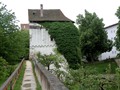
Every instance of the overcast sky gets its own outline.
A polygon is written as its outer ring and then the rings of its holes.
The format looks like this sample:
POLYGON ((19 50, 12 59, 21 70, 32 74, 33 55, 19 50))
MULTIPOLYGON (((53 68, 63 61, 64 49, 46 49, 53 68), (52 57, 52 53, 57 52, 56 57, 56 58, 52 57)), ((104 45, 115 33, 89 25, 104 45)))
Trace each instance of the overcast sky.
POLYGON ((96 14, 97 14, 99 18, 103 18, 104 21, 102 22, 106 25, 105 26, 111 25, 118 22, 118 18, 115 15, 115 13, 120 5, 120 0, 0 0, 0 2, 1 2, 8 6, 7 7, 8 10, 13 10, 11 11, 15 12, 15 16, 18 18, 16 19, 20 21, 19 24, 22 23, 28 23, 28 9, 38 9, 40 8, 40 4, 43 4, 43 8, 46 9, 61 9, 65 16, 66 16, 71 19, 71 20, 76 21, 76 16, 79 14, 84 14, 84 10, 86 9, 87 11, 92 12, 90 13, 96 12, 96 14))

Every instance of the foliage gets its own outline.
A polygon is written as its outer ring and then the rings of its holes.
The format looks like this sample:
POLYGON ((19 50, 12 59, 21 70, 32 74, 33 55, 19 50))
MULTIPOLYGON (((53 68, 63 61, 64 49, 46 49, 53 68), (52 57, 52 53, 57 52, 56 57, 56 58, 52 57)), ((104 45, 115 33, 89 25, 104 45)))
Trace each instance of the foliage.
POLYGON ((46 66, 49 72, 50 68, 50 65, 55 63, 56 60, 55 55, 51 54, 49 55, 45 55, 47 54, 41 55, 39 52, 38 54, 38 58, 41 63, 45 66, 46 66))
POLYGON ((117 12, 115 13, 119 20, 117 29, 118 29, 116 33, 115 44, 116 47, 119 52, 120 50, 120 6, 117 10, 117 12))
POLYGON ((8 76, 8 70, 7 72, 8 64, 5 59, 4 60, 1 56, 0 58, 0 80, 1 80, 7 76, 8 76))
POLYGON ((85 10, 85 16, 79 14, 77 17, 77 24, 79 25, 80 37, 81 50, 82 56, 86 56, 86 59, 89 61, 93 61, 98 59, 98 55, 99 55, 104 52, 109 51, 112 49, 112 41, 108 40, 107 38, 107 34, 105 30, 104 29, 104 24, 101 22, 104 20, 100 19, 99 18, 96 14, 97 13, 93 13, 93 14, 88 12, 88 11, 85 10))
POLYGON ((28 59, 29 53, 29 31, 27 30, 22 30, 20 31, 19 31, 17 36, 19 41, 17 45, 17 47, 18 47, 20 48, 16 51, 19 51, 19 55, 21 55, 19 57, 28 59))
POLYGON ((70 89, 68 90, 119 90, 118 87, 119 89, 120 77, 119 79, 120 75, 119 73, 118 75, 118 69, 116 72, 115 77, 114 75, 106 74, 101 75, 103 74, 96 74, 96 70, 90 69, 92 70, 88 70, 83 67, 81 67, 77 70, 71 70, 70 68, 69 72, 70 73, 66 75, 68 76, 66 76, 64 81, 65 85, 68 85, 66 86, 70 89))
POLYGON ((115 61, 113 60, 108 61, 110 60, 104 60, 106 61, 99 61, 101 62, 96 61, 98 62, 88 63, 83 65, 85 69, 90 70, 88 71, 95 70, 96 70, 96 73, 99 74, 107 74, 105 73, 114 74, 115 73, 115 69, 118 67, 115 61))
POLYGON ((6 78, 11 75, 11 74, 15 69, 17 65, 16 63, 18 63, 21 57, 22 58, 26 56, 28 56, 29 39, 29 32, 27 31, 20 31, 17 25, 16 24, 17 21, 15 16, 13 12, 6 9, 6 5, 5 5, 1 3, 0 4, 0 80, 1 80, 0 84, 3 83, 6 78))
POLYGON ((32 68, 33 66, 32 70, 33 68, 33 73, 35 77, 36 85, 36 90, 42 90, 42 88, 37 77, 37 76, 35 72, 35 67, 33 61, 32 63, 32 68))
POLYGON ((13 14, 15 13, 13 13, 10 11, 6 9, 6 5, 3 5, 1 2, 0 5, 0 56, 2 56, 5 60, 11 64, 13 64, 17 61, 22 57, 26 54, 24 53, 28 53, 28 50, 25 49, 28 49, 28 44, 27 44, 29 41, 29 36, 27 35, 30 35, 24 32, 23 34, 23 31, 19 31, 18 26, 14 24, 17 22, 15 15, 13 14))
POLYGON ((55 54, 45 55, 47 54, 41 55, 41 53, 38 53, 37 55, 39 60, 43 65, 47 67, 48 70, 53 70, 49 67, 52 65, 54 66, 54 70, 56 67, 57 69, 61 68, 61 63, 63 63, 64 62, 65 64, 64 59, 60 53, 59 54, 55 48, 54 53, 55 54))
POLYGON ((39 53, 37 54, 39 55, 37 55, 40 62, 46 67, 47 67, 47 69, 51 71, 51 73, 57 76, 59 80, 64 81, 65 76, 68 68, 68 64, 63 56, 58 52, 56 48, 54 50, 54 54, 46 55, 42 55, 39 53), (52 68, 50 68, 51 65, 52 68))
POLYGON ((14 65, 9 65, 9 64, 6 60, 1 57, 0 58, 0 87, 3 83, 3 81, 4 83, 6 79, 7 81, 7 79, 13 72, 16 68, 17 68, 18 64, 14 65))
POLYGON ((70 68, 76 69, 79 68, 80 62, 81 64, 80 53, 80 48, 79 37, 79 33, 77 29, 72 22, 45 22, 43 23, 39 23, 41 24, 47 29, 52 39, 54 39, 57 46, 57 50, 64 56, 68 63, 70 68))
POLYGON ((17 80, 16 81, 15 85, 14 86, 14 90, 21 90, 21 87, 23 79, 26 66, 25 63, 24 63, 21 70, 17 80))

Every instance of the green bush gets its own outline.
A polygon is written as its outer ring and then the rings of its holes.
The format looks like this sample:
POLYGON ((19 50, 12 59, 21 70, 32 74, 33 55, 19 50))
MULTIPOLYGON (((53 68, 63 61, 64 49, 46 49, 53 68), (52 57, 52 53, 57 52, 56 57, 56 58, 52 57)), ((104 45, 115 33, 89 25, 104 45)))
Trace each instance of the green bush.
POLYGON ((5 78, 8 74, 7 67, 8 69, 8 64, 5 59, 4 60, 1 56, 0 58, 0 80, 5 78))
POLYGON ((120 78, 119 70, 115 71, 117 72, 115 75, 115 77, 111 77, 111 75, 109 74, 104 75, 100 74, 96 74, 96 71, 91 69, 92 70, 88 70, 82 67, 81 67, 77 70, 70 70, 68 75, 66 77, 64 81, 65 85, 70 89, 68 90, 119 90, 120 87, 119 82, 120 84, 120 80, 119 76, 120 78))

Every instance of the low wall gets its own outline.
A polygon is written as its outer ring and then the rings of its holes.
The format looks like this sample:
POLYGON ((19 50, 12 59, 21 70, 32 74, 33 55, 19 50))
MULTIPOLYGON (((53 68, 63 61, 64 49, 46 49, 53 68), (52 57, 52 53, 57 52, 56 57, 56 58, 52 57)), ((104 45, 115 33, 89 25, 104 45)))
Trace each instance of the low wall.
POLYGON ((65 87, 63 83, 60 82, 58 78, 45 69, 43 65, 39 63, 35 58, 33 61, 34 62, 35 70, 38 80, 42 88, 42 90, 67 90, 69 89, 65 87))

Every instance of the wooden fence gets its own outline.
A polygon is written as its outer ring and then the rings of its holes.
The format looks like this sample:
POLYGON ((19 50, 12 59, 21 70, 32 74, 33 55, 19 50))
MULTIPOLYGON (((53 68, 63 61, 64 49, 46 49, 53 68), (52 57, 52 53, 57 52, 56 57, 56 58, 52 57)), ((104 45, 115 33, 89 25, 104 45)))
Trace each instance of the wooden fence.
POLYGON ((0 90, 13 90, 15 82, 16 82, 16 78, 17 79, 23 65, 24 59, 23 59, 15 70, 11 75, 3 84, 0 88, 0 90))

